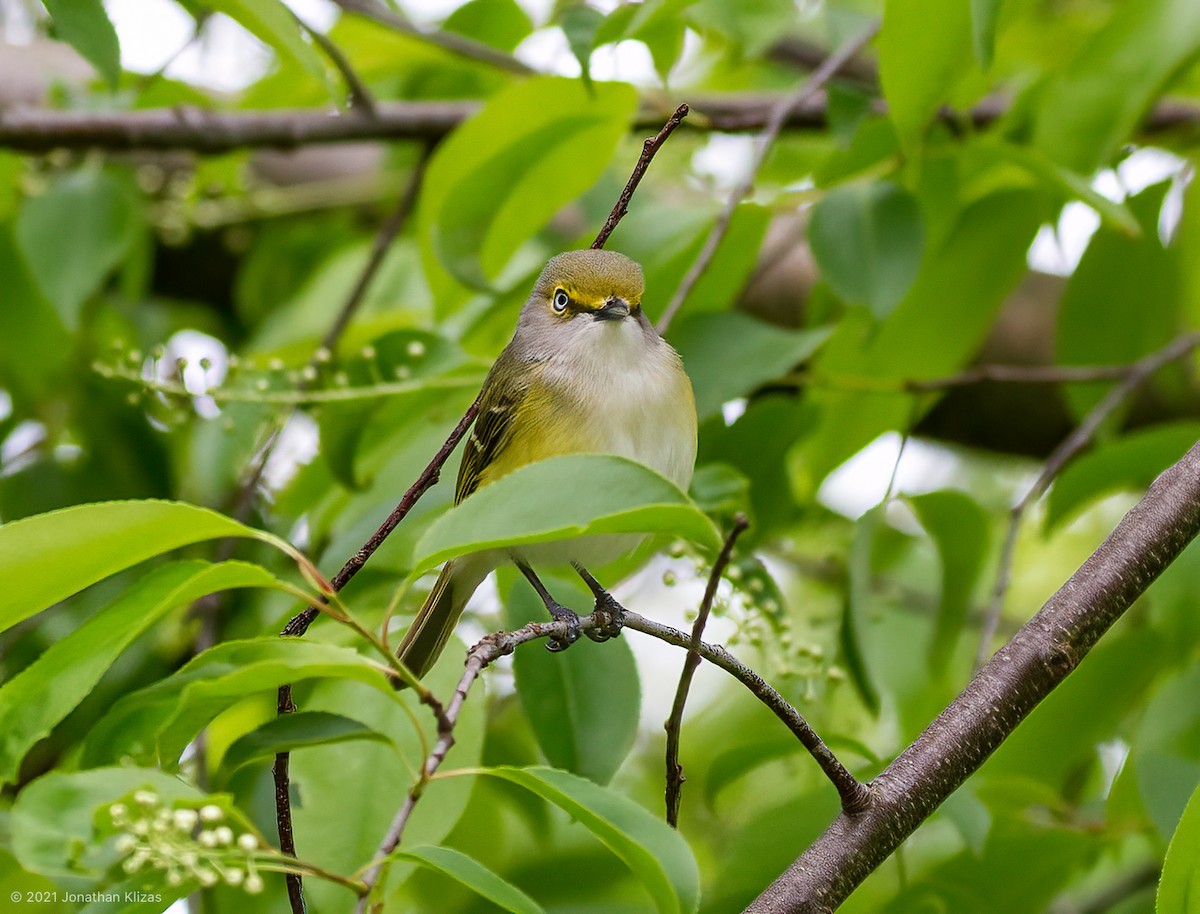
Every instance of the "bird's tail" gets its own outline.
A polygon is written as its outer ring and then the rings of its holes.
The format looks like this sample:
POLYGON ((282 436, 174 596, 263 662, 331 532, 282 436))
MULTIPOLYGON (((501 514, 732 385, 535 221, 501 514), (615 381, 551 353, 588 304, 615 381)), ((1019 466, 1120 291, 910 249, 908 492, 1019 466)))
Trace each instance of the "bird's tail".
POLYGON ((423 677, 432 667, 445 646, 461 615, 466 604, 490 569, 468 557, 446 563, 429 595, 397 650, 398 659, 418 678, 423 677))

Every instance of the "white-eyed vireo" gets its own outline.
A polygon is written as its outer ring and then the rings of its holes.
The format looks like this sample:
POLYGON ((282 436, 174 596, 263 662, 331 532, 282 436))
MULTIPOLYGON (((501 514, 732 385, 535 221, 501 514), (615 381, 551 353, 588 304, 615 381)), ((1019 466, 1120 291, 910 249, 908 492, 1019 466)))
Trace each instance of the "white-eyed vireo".
MULTIPOLYGON (((644 281, 640 266, 626 256, 606 250, 581 250, 561 254, 548 261, 522 310, 515 334, 486 377, 475 426, 466 444, 455 495, 456 505, 479 488, 526 464, 567 453, 602 453, 626 456, 654 468, 686 491, 693 473, 696 450, 697 421, 691 384, 674 349, 660 337, 641 309, 644 281)), ((399 657, 417 676, 423 676, 437 659, 470 596, 493 568, 510 559, 517 563, 555 618, 579 621, 577 616, 554 601, 529 567, 536 563, 573 564, 595 594, 598 607, 611 600, 583 566, 611 561, 637 547, 640 535, 601 535, 526 546, 512 552, 493 550, 448 561, 398 650, 399 657)), ((578 637, 576 630, 566 640, 549 642, 551 650, 562 649, 578 637)))

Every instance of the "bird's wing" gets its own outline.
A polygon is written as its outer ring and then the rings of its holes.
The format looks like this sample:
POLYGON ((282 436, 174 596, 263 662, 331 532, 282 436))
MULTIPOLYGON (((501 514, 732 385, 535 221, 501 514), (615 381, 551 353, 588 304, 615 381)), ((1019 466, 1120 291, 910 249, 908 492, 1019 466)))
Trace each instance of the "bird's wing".
POLYGON ((467 440, 456 486, 455 504, 459 503, 475 491, 485 470, 507 445, 513 424, 513 419, 528 392, 528 384, 517 380, 521 374, 517 360, 505 350, 497 361, 485 382, 479 411, 472 431, 467 440))

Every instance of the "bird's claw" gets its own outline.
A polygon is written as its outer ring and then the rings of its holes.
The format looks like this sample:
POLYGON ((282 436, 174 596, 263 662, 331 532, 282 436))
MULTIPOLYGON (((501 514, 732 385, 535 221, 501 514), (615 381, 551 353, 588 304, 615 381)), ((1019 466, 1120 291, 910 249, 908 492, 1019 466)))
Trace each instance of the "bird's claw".
POLYGON ((623 629, 625 609, 610 595, 605 593, 597 598, 593 615, 597 622, 597 626, 587 632, 588 637, 595 642, 602 643, 613 638, 619 637, 623 629))
POLYGON ((564 651, 579 639, 582 633, 581 621, 579 615, 570 609, 559 604, 555 604, 546 606, 555 622, 565 622, 568 630, 564 636, 552 636, 546 643, 547 650, 555 653, 564 651))

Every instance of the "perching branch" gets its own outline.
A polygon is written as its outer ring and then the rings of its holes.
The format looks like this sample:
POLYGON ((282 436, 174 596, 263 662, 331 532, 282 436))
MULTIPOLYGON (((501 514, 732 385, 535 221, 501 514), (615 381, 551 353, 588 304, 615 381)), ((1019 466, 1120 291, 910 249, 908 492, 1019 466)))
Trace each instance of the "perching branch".
POLYGON ((648 167, 658 150, 679 125, 689 112, 689 106, 685 103, 679 105, 675 111, 656 135, 645 139, 642 152, 627 182, 603 227, 591 245, 591 249, 599 249, 603 247, 621 219, 626 215, 629 203, 648 167))
MULTIPOLYGON (((377 101, 374 116, 358 109, 337 113, 310 108, 245 111, 220 111, 188 106, 125 111, 71 111, 22 106, 0 109, 0 147, 28 153, 44 153, 59 149, 94 149, 112 151, 187 150, 200 154, 218 154, 240 149, 270 148, 287 150, 317 144, 371 141, 439 140, 480 109, 477 101, 377 101)), ((757 94, 693 99, 691 128, 736 133, 763 132, 779 99, 757 94)), ((1175 129, 1200 125, 1200 105, 1187 102, 1160 102, 1141 123, 1140 135, 1151 136, 1175 129)), ((790 105, 779 129, 803 131, 826 130, 828 122, 825 94, 815 93, 804 103, 790 105)), ((1008 112, 1007 102, 987 99, 965 113, 943 111, 939 117, 952 126, 968 121, 975 127, 986 127, 1008 112)), ((646 105, 631 127, 638 131, 657 128, 665 114, 660 105, 646 105)), ((887 110, 881 101, 872 106, 877 114, 887 110)))
POLYGON ((667 822, 673 827, 678 827, 678 815, 682 786, 686 779, 678 759, 678 753, 683 714, 691 683, 700 661, 699 649, 717 589, 730 558, 737 539, 749 526, 745 515, 739 513, 713 565, 692 631, 691 637, 670 715, 664 725, 666 732, 666 780, 665 797, 667 822))
POLYGON ((1064 680, 1102 636, 1200 531, 1200 447, 1198 443, 1153 483, 1143 499, 1126 515, 1109 537, 1025 626, 979 671, 965 689, 914 742, 870 784, 867 807, 857 816, 844 813, 746 910, 755 914, 825 914, 832 911, 989 757, 1031 711, 1064 680))
POLYGON ((874 38, 879 29, 879 22, 875 21, 835 53, 828 57, 812 74, 800 90, 773 104, 765 125, 758 139, 753 158, 747 173, 732 191, 707 236, 703 248, 681 281, 660 318, 656 328, 660 334, 665 335, 673 319, 700 278, 710 265, 722 240, 728 232, 736 208, 752 191, 757 175, 788 117, 792 112, 813 101, 827 83, 874 38))
POLYGON ((986 660, 1002 611, 1010 580, 1018 532, 1025 513, 1029 507, 1038 501, 1064 467, 1075 455, 1089 444, 1100 427, 1134 392, 1160 368, 1189 354, 1200 344, 1200 333, 1191 333, 1180 337, 1161 349, 1146 356, 1126 368, 1120 382, 1110 389, 1085 417, 1078 427, 1067 436, 1049 456, 1041 472, 1030 488, 1012 508, 1000 555, 996 580, 982 627, 976 662, 977 668, 986 660))

